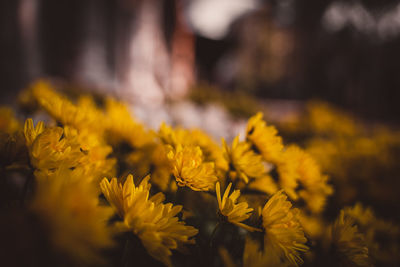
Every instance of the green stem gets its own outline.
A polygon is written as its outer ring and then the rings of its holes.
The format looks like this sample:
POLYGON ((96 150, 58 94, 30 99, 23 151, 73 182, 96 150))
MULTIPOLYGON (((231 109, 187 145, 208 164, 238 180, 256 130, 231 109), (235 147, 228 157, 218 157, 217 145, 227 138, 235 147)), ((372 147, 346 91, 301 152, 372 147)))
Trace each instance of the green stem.
POLYGON ((215 235, 221 224, 222 223, 218 222, 217 223, 214 228, 211 234, 210 241, 209 245, 210 245, 211 248, 214 240, 215 235))

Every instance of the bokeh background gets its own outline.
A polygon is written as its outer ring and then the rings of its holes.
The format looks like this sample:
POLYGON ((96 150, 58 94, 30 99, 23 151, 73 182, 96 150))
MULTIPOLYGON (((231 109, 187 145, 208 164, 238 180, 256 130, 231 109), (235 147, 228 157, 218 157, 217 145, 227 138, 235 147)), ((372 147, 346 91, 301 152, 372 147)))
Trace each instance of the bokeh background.
POLYGON ((249 0, 60 0, 5 0, 0 2, 0 55, 1 99, 3 103, 15 98, 17 92, 38 77, 50 77, 91 88, 116 91, 130 101, 159 104, 171 97, 178 98, 186 95, 190 88, 200 83, 216 86, 222 90, 241 90, 261 98, 301 100, 320 98, 346 108, 368 119, 395 122, 400 112, 398 103, 400 80, 398 73, 400 66, 400 4, 396 1, 386 0, 341 1, 249 0))

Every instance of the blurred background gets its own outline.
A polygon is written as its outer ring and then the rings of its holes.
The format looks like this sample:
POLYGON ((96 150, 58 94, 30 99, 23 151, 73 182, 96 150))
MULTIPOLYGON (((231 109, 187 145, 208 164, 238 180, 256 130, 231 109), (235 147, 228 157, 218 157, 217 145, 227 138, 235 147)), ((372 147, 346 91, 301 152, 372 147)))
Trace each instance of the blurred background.
POLYGON ((300 100, 319 98, 341 106, 364 118, 395 123, 400 113, 400 106, 397 102, 400 96, 400 4, 393 0, 328 1, 262 0, 22 0, 3 0, 0 4, 0 53, 1 101, 6 104, 16 98, 17 92, 38 78, 49 77, 82 87, 111 92, 138 106, 145 106, 161 116, 154 124, 169 117, 161 112, 156 112, 165 101, 181 99, 189 95, 192 88, 204 86, 212 90, 243 92, 259 99, 300 100))

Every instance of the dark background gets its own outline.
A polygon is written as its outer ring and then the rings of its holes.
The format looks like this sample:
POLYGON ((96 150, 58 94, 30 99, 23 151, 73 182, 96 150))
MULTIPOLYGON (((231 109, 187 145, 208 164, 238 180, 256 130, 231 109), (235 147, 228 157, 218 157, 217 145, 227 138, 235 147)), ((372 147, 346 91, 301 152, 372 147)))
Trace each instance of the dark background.
MULTIPOLYGON (((400 81, 400 35, 395 35, 383 40, 372 34, 366 34, 349 25, 333 32, 325 30, 321 21, 326 10, 335 1, 308 0, 310 1, 292 1, 292 15, 290 23, 280 23, 278 18, 282 9, 279 5, 279 1, 262 1, 260 8, 239 18, 232 25, 230 33, 221 40, 212 40, 196 34, 195 45, 196 65, 198 81, 205 81, 218 85, 226 90, 245 90, 257 96, 265 98, 291 99, 306 100, 312 98, 320 98, 339 105, 370 120, 378 120, 395 123, 400 113, 399 97, 400 81), (290 55, 286 56, 283 73, 272 81, 263 79, 261 74, 252 75, 250 85, 242 75, 236 75, 227 81, 222 82, 215 70, 220 59, 232 50, 238 55, 247 50, 256 49, 258 55, 262 54, 263 47, 249 48, 242 41, 246 32, 253 31, 254 41, 263 34, 267 36, 271 28, 276 32, 284 31, 293 43, 290 55), (254 24, 258 26, 253 29, 245 28, 254 24)), ((34 49, 30 48, 30 39, 21 31, 20 18, 20 6, 23 1, 11 0, 2 0, 0 4, 0 59, 1 103, 7 103, 13 100, 19 90, 25 87, 36 78, 46 76, 61 78, 67 81, 73 80, 75 73, 79 71, 77 64, 84 39, 94 31, 99 41, 105 48, 106 53, 104 63, 113 77, 118 77, 119 67, 119 59, 126 55, 127 33, 137 15, 136 8, 140 1, 85 0, 38 0, 37 26, 36 45, 34 49), (32 58, 39 58, 41 63, 40 70, 31 64, 32 58), (90 13, 99 19, 94 23, 89 21, 90 13)), ((177 1, 163 0, 162 30, 168 47, 175 21, 174 7, 177 1)), ((378 17, 388 10, 394 10, 399 1, 346 1, 346 3, 359 3, 374 16, 378 17)), ((257 59, 264 62, 248 61, 252 68, 268 61, 268 57, 261 57, 257 59)), ((186 6, 189 1, 183 1, 186 6)))

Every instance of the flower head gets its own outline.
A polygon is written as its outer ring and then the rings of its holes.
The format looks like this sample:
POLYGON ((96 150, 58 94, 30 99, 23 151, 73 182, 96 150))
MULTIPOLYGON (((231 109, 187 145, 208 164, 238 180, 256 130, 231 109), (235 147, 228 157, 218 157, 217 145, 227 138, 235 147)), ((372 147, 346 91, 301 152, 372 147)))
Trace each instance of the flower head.
POLYGON ((283 152, 283 160, 278 165, 277 169, 280 176, 280 183, 281 185, 292 199, 296 200, 300 197, 304 199, 310 211, 317 213, 322 211, 327 197, 333 193, 333 189, 328 183, 328 177, 322 174, 318 165, 310 155, 295 145, 291 145, 283 152), (299 188, 299 182, 302 186, 302 189, 299 188))
POLYGON ((241 179, 247 184, 251 178, 259 178, 265 175, 266 171, 261 156, 256 154, 251 148, 250 144, 246 142, 239 142, 239 135, 233 140, 231 148, 226 144, 225 140, 223 140, 224 148, 224 154, 226 159, 229 163, 231 172, 232 172, 233 176, 237 176, 241 179))
POLYGON ((43 132, 45 128, 44 125, 44 123, 40 121, 40 122, 37 123, 36 128, 33 123, 33 122, 34 121, 30 118, 26 120, 24 127, 24 133, 26 141, 27 146, 30 147, 37 136, 43 132))
POLYGON ((107 98, 105 105, 106 112, 105 113, 105 121, 106 131, 108 134, 108 139, 114 143, 122 139, 133 147, 136 148, 142 147, 146 145, 154 143, 154 132, 150 131, 145 128, 143 124, 139 123, 131 113, 128 106, 111 98, 107 98))
POLYGON ((336 220, 331 227, 331 236, 332 242, 341 254, 344 255, 347 260, 348 261, 358 266, 369 266, 370 264, 368 253, 368 248, 366 244, 364 235, 358 231, 358 227, 355 224, 355 219, 347 214, 342 209, 339 216, 336 220))
POLYGON ((16 119, 14 111, 11 108, 0 106, 0 131, 5 132, 10 134, 14 133, 19 130, 20 130, 21 126, 20 122, 16 119))
POLYGON ((89 129, 98 134, 104 132, 104 124, 99 122, 103 119, 103 114, 97 106, 92 98, 88 96, 81 97, 76 104, 72 102, 65 96, 55 91, 50 83, 44 80, 40 80, 32 86, 32 93, 38 104, 56 120, 64 125, 72 126, 77 129, 89 129))
MULTIPOLYGON (((287 262, 281 260, 278 255, 270 251, 262 250, 258 242, 247 237, 245 243, 242 260, 243 262, 243 267, 287 267, 291 265, 287 262)), ((225 247, 219 247, 219 253, 223 262, 225 267, 236 267, 238 266, 225 247)))
POLYGON ((305 244, 307 240, 304 235, 304 233, 298 219, 299 209, 292 209, 292 204, 287 200, 287 196, 283 194, 282 190, 274 194, 268 201, 262 210, 263 226, 265 230, 264 243, 265 249, 271 253, 276 253, 280 258, 284 258, 292 264, 297 266, 303 262, 298 252, 303 252, 308 250, 308 248, 305 244))
MULTIPOLYGON (((71 168, 76 167, 83 154, 80 150, 78 142, 71 142, 65 134, 64 136, 64 129, 60 127, 45 128, 42 133, 36 136, 31 146, 27 146, 30 153, 31 163, 37 170, 54 170, 58 168, 61 163, 71 168)), ((26 134, 26 136, 35 136, 35 130, 30 134, 26 134)), ((27 143, 30 142, 27 137, 27 143)), ((38 129, 39 123, 37 127, 38 129)))
POLYGON ((249 189, 254 189, 259 191, 264 192, 270 195, 278 191, 278 187, 277 185, 271 176, 267 175, 264 176, 257 179, 256 179, 248 185, 249 189))
POLYGON ((306 126, 308 131, 312 131, 318 134, 325 134, 343 136, 352 136, 356 135, 360 131, 358 126, 356 122, 353 118, 342 111, 332 106, 327 103, 318 101, 309 101, 306 106, 308 119, 306 122, 306 126))
POLYGON ((27 119, 24 130, 26 142, 28 149, 31 163, 35 169, 36 176, 42 176, 43 174, 38 175, 38 173, 43 172, 45 176, 59 168, 61 165, 70 168, 81 168, 85 173, 85 177, 90 177, 97 180, 105 175, 113 174, 116 160, 107 156, 112 152, 112 148, 109 146, 98 136, 85 129, 79 131, 73 128, 67 126, 63 127, 53 127, 45 128, 40 121, 35 128, 31 119, 27 119))
POLYGON ((181 128, 173 128, 169 126, 164 123, 162 123, 158 134, 161 141, 165 144, 175 147, 178 145, 187 146, 198 146, 201 148, 204 157, 206 161, 214 161, 217 169, 222 171, 226 171, 228 167, 221 148, 216 142, 205 133, 199 129, 189 130, 181 128))
POLYGON ((174 175, 179 186, 187 186, 195 191, 207 191, 213 188, 214 184, 217 180, 215 172, 214 162, 203 162, 203 154, 201 149, 197 146, 185 146, 177 145, 177 148, 171 148, 167 155, 172 165, 174 175))
POLYGON ((274 266, 279 267, 290 266, 287 262, 280 260, 277 254, 272 252, 265 249, 261 250, 259 243, 247 237, 245 244, 243 255, 243 267, 253 267, 274 266))
POLYGON ((267 126, 265 121, 263 119, 263 114, 260 112, 254 116, 250 118, 247 125, 246 134, 246 139, 254 145, 258 149, 260 153, 267 162, 275 163, 279 161, 281 156, 281 153, 283 149, 282 138, 277 135, 277 131, 275 127, 271 126, 267 126))
POLYGON ((195 242, 190 238, 198 233, 198 230, 191 226, 186 226, 184 222, 179 220, 176 216, 182 209, 182 206, 174 206, 170 203, 166 204, 161 203, 165 198, 163 194, 159 193, 149 198, 149 191, 151 186, 148 182, 151 177, 148 176, 136 187, 133 181, 133 176, 129 175, 123 185, 117 183, 117 179, 113 178, 110 184, 105 177, 101 183, 101 188, 106 198, 115 209, 124 221, 120 227, 131 231, 140 238, 143 245, 151 256, 169 266, 171 266, 171 262, 170 257, 172 253, 170 249, 176 249, 182 245, 195 242))
POLYGON ((72 259, 79 265, 98 264, 102 262, 99 251, 112 245, 111 232, 106 223, 112 214, 112 209, 99 205, 99 201, 96 189, 89 181, 82 179, 83 174, 75 170, 73 171, 68 168, 60 168, 50 177, 43 177, 37 180, 37 189, 32 201, 30 208, 39 218, 45 227, 49 232, 49 238, 53 246, 60 254, 65 255, 72 259))
POLYGON ((216 184, 216 189, 217 199, 219 207, 219 213, 227 219, 231 223, 250 231, 257 231, 255 230, 262 231, 256 228, 251 227, 242 223, 241 222, 249 218, 253 209, 248 207, 248 204, 245 202, 236 203, 240 195, 240 190, 235 190, 229 195, 232 184, 231 182, 226 189, 222 198, 221 197, 220 184, 218 181, 216 184))
POLYGON ((171 168, 169 160, 168 160, 165 146, 161 144, 154 144, 141 147, 133 151, 126 156, 126 161, 132 168, 139 177, 143 177, 151 172, 151 183, 156 186, 162 191, 168 191, 172 190, 172 184, 176 188, 175 181, 171 181, 171 168))

